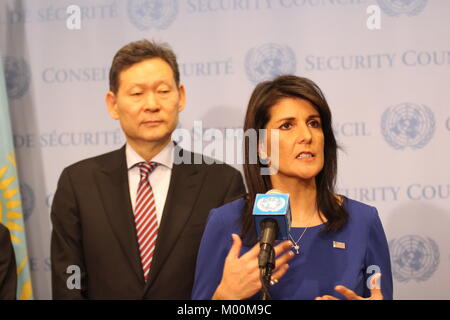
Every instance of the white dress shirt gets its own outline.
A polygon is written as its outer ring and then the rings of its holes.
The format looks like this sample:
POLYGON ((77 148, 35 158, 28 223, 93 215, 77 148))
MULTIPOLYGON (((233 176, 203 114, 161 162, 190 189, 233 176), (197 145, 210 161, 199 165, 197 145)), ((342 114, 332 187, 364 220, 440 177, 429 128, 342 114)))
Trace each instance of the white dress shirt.
MULTIPOLYGON (((170 182, 174 156, 174 145, 171 140, 164 149, 150 160, 159 164, 151 173, 149 176, 149 180, 153 191, 155 202, 158 225, 160 224, 170 182)), ((136 164, 140 162, 146 162, 129 144, 126 144, 126 156, 128 172, 129 191, 132 204, 133 212, 135 208, 138 187, 140 179, 140 171, 136 164)))

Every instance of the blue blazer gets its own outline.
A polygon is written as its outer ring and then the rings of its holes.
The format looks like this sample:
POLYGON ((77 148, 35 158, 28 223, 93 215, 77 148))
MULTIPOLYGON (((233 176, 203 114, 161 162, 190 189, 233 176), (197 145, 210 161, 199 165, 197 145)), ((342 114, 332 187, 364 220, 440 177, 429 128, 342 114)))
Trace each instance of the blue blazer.
MULTIPOLYGON (((331 295, 345 299, 333 289, 337 285, 343 285, 364 297, 370 297, 370 291, 368 284, 370 277, 379 272, 382 274, 381 281, 381 287, 384 299, 393 299, 393 288, 389 249, 385 234, 376 208, 344 197, 343 204, 349 215, 348 223, 339 231, 326 233, 321 232, 323 225, 308 228, 299 242, 300 248, 300 254, 295 256, 289 263, 289 268, 285 275, 270 290, 273 299, 312 299, 324 295, 331 295)), ((211 211, 208 220, 207 226, 202 238, 198 257, 192 299, 211 299, 221 279, 225 259, 232 244, 231 233, 240 234, 241 228, 240 220, 245 202, 242 198, 211 211)), ((291 228, 292 237, 296 242, 305 228, 291 228)), ((251 248, 243 246, 241 254, 246 252, 251 248)), ((257 294, 252 298, 258 298, 257 294)))

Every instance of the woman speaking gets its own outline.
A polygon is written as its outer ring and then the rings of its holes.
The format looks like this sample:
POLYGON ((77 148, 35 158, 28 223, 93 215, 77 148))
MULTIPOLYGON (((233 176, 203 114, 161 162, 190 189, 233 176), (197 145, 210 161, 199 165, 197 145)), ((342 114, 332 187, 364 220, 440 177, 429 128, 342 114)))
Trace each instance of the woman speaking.
POLYGON ((376 208, 334 193, 337 170, 337 144, 333 133, 331 112, 324 96, 318 86, 310 80, 292 75, 286 75, 258 84, 250 99, 245 119, 244 131, 266 132, 266 147, 251 148, 246 139, 244 170, 248 193, 242 198, 211 211, 199 251, 192 299, 242 299, 257 298, 262 286, 258 262, 259 246, 252 211, 256 195, 274 189, 289 194, 292 219, 288 240, 275 245, 275 266, 271 279, 270 295, 274 299, 392 299, 393 291, 389 251, 385 234, 376 208), (273 143, 278 144, 278 157, 270 158, 273 143), (274 169, 272 174, 261 174, 263 167, 274 169), (251 164, 249 160, 257 155, 251 153, 257 152, 258 163, 251 164), (279 138, 274 142, 271 137, 275 129, 279 138))

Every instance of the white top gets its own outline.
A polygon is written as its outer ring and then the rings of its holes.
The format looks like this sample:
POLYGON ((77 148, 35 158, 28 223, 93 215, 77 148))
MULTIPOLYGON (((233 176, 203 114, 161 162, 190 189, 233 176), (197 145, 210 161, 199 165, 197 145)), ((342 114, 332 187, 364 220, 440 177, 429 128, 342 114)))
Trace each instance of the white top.
MULTIPOLYGON (((152 186, 155 202, 158 225, 160 224, 168 191, 173 166, 174 152, 174 145, 172 141, 167 144, 167 145, 161 152, 151 159, 152 162, 156 162, 159 164, 152 172, 149 176, 150 185, 152 186)), ((129 191, 132 204, 133 212, 134 212, 136 201, 138 185, 140 180, 140 171, 138 167, 134 167, 137 163, 146 161, 128 144, 126 144, 126 156, 128 172, 129 191)))

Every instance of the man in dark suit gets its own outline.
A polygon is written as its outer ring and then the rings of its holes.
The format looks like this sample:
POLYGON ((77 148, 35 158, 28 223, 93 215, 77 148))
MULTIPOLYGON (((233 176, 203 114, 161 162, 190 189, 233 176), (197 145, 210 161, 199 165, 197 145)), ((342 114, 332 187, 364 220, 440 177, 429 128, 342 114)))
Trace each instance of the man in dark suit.
POLYGON ((16 265, 14 252, 11 240, 9 231, 4 225, 0 224, 0 300, 11 300, 16 299, 17 280, 16 265))
POLYGON ((245 192, 241 175, 236 169, 224 164, 194 164, 195 155, 174 144, 170 137, 178 122, 178 115, 185 107, 185 90, 179 79, 178 65, 174 53, 164 45, 144 40, 131 43, 120 49, 114 57, 110 72, 110 90, 107 94, 106 101, 110 115, 119 122, 126 137, 127 144, 118 150, 79 162, 63 170, 52 205, 51 216, 53 226, 51 249, 53 298, 58 299, 190 299, 193 282, 197 252, 208 214, 210 210, 245 192))

